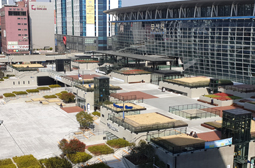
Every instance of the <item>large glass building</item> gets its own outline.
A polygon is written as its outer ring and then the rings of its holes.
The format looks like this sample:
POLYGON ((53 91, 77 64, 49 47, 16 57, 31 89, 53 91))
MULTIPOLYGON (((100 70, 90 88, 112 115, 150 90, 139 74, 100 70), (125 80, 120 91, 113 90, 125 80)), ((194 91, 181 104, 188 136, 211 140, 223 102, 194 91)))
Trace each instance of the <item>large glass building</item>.
POLYGON ((207 0, 199 1, 188 1, 170 2, 126 7, 105 11, 106 14, 110 14, 115 20, 110 23, 116 27, 112 29, 112 42, 113 50, 121 52, 145 55, 161 55, 173 58, 180 59, 182 63, 186 74, 191 75, 200 75, 213 77, 221 79, 229 79, 233 81, 249 84, 255 84, 255 10, 254 6, 255 1, 251 0, 239 0, 235 1, 231 0, 207 0))
POLYGON ((114 18, 110 17, 102 11, 121 7, 121 0, 55 0, 56 20, 56 35, 57 43, 62 44, 63 35, 67 37, 66 46, 67 47, 72 50, 82 51, 99 50, 107 50, 107 37, 111 37, 110 25, 109 21, 114 21, 114 18))

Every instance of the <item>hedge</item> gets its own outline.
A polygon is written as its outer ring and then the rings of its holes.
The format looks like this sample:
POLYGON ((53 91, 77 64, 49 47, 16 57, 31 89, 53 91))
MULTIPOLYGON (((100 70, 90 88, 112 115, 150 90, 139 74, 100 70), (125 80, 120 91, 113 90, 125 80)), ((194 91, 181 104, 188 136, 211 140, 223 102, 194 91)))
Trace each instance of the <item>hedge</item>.
POLYGON ((59 84, 53 84, 48 86, 51 88, 54 88, 61 87, 59 84))
POLYGON ((26 91, 26 92, 31 93, 38 93, 40 91, 37 89, 29 89, 27 90, 26 91))
POLYGON ((61 91, 62 95, 64 93, 70 93, 66 91, 61 91))
POLYGON ((3 79, 9 79, 9 77, 3 77, 3 79))
POLYGON ((104 163, 97 163, 92 165, 86 166, 84 167, 86 168, 111 168, 109 166, 104 163))
POLYGON ((12 77, 16 75, 7 74, 6 76, 8 77, 12 77))
POLYGON ((97 156, 97 155, 108 154, 114 153, 114 150, 110 148, 106 145, 98 145, 94 146, 88 147, 88 150, 93 154, 97 156))
POLYGON ((51 157, 53 158, 46 159, 42 159, 41 158, 40 163, 44 164, 47 168, 72 168, 71 162, 70 164, 66 159, 57 157, 51 157))
POLYGON ((96 112, 91 113, 95 116, 101 117, 100 116, 100 112, 94 111, 96 112))
POLYGON ((46 96, 42 96, 47 99, 53 98, 57 98, 57 96, 55 95, 44 95, 46 96))
POLYGON ((16 168, 16 167, 11 160, 12 159, 3 159, 5 160, 0 160, 0 167, 3 168, 16 168))
POLYGON ((40 168, 42 167, 37 159, 32 155, 23 155, 25 156, 16 157, 18 156, 14 157, 13 158, 14 162, 16 163, 19 168, 30 168, 28 167, 36 168, 40 168))
POLYGON ((4 79, 0 79, 0 81, 4 81, 4 79))
POLYGON ((11 93, 13 93, 17 95, 27 95, 27 92, 25 91, 14 91, 11 93))
POLYGON ((81 162, 85 162, 92 158, 92 156, 84 152, 78 152, 74 154, 67 154, 67 156, 72 163, 76 164, 81 162))
POLYGON ((120 148, 125 147, 130 145, 131 144, 127 141, 123 139, 114 139, 112 140, 108 140, 107 143, 109 146, 116 148, 120 148))
POLYGON ((50 90, 50 88, 48 87, 39 87, 36 89, 41 90, 50 90))
POLYGON ((3 95, 6 97, 16 97, 16 95, 12 93, 4 93, 3 95))

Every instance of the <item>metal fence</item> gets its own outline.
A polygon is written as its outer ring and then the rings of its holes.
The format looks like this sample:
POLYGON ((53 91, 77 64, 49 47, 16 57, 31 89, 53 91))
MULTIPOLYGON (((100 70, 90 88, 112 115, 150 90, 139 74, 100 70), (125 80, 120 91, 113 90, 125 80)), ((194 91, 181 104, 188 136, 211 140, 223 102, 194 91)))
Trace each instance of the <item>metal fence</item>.
POLYGON ((198 104, 187 104, 185 105, 169 106, 169 112, 176 115, 192 120, 192 119, 205 118, 211 117, 215 117, 220 115, 220 110, 219 110, 202 105, 198 104), (190 113, 183 110, 194 110, 197 112, 190 113))
POLYGON ((173 122, 166 123, 160 124, 150 124, 143 126, 135 126, 128 123, 125 121, 129 121, 131 124, 133 121, 126 118, 125 119, 125 120, 122 119, 111 114, 110 113, 108 119, 119 125, 125 128, 126 129, 130 130, 130 131, 135 133, 151 131, 155 130, 159 130, 164 129, 173 128, 175 127, 175 123, 173 122))

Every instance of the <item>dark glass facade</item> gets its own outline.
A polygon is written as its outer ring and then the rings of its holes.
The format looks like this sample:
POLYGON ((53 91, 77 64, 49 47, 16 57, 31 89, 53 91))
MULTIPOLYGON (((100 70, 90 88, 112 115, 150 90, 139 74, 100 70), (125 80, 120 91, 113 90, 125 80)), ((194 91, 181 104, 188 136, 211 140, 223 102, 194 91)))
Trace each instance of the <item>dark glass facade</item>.
POLYGON ((107 48, 107 18, 106 20, 107 16, 105 13, 102 12, 105 11, 107 8, 107 1, 105 0, 98 0, 98 20, 100 20, 100 22, 98 22, 98 50, 106 50, 107 48))
POLYGON ((80 28, 81 26, 80 31, 80 36, 86 36, 86 0, 80 0, 79 3, 80 3, 79 8, 80 6, 80 28))
POLYGON ((61 0, 61 12, 62 18, 61 16, 62 22, 62 34, 65 35, 67 34, 67 23, 66 16, 67 18, 66 13, 66 0, 61 0))
MULTIPOLYGON (((118 19, 115 30, 115 35, 113 38, 113 50, 138 54, 157 55, 162 55, 174 58, 180 58, 184 65, 185 73, 189 75, 200 75, 213 77, 219 79, 229 79, 233 81, 249 84, 255 84, 255 27, 254 4, 249 4, 243 4, 233 4, 214 6, 200 6, 198 11, 196 5, 185 8, 176 8, 170 9, 161 7, 160 11, 156 10, 146 11, 141 10, 135 14, 129 15, 129 12, 122 13, 120 9, 117 15, 118 19)), ((229 1, 227 3, 233 3, 229 1)))

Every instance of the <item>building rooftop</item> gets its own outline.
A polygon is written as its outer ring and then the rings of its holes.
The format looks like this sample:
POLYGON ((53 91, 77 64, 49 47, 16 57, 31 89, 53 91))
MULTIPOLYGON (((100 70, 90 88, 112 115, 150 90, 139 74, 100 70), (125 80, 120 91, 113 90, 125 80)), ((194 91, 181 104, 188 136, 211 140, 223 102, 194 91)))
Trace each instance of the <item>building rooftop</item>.
POLYGON ((138 11, 153 10, 157 10, 169 8, 177 8, 184 7, 182 8, 198 6, 219 5, 230 5, 234 2, 236 4, 251 3, 251 1, 249 0, 239 0, 235 1, 231 0, 193 0, 188 0, 186 1, 175 1, 159 3, 154 3, 142 5, 131 6, 113 9, 105 11, 103 12, 109 14, 114 14, 121 13, 138 11))
MULTIPOLYGON (((135 111, 140 110, 146 110, 146 108, 132 103, 124 103, 124 107, 124 111, 132 111, 137 110, 135 111), (125 106, 132 107, 134 108, 131 109, 126 109, 125 106)), ((105 105, 105 107, 113 111, 118 112, 122 112, 123 110, 123 108, 119 108, 116 107, 112 104, 108 104, 110 105, 105 105)), ((120 106, 122 107, 123 105, 123 103, 117 103, 114 105, 120 106)))
POLYGON ((103 76, 98 76, 93 78, 97 79, 109 79, 109 77, 103 76))
POLYGON ((214 141, 222 139, 221 138, 221 131, 214 131, 210 132, 200 133, 197 134, 198 138, 199 138, 205 141, 214 141))
POLYGON ((246 110, 240 109, 231 109, 229 110, 224 110, 223 113, 225 112, 230 113, 236 115, 250 114, 252 113, 246 110))

